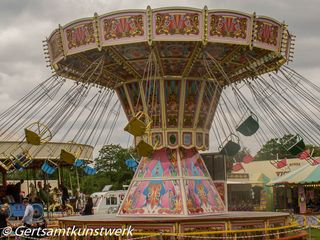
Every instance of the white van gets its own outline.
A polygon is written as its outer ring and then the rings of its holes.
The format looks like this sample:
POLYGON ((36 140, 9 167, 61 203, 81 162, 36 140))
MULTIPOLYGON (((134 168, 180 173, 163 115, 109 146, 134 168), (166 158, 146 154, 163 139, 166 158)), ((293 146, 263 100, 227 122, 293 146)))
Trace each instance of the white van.
MULTIPOLYGON (((127 191, 125 190, 121 190, 111 191, 107 190, 107 191, 93 193, 91 196, 93 200, 93 210, 95 215, 106 214, 116 214, 124 198, 127 191)), ((105 190, 105 189, 106 188, 102 189, 105 190)))

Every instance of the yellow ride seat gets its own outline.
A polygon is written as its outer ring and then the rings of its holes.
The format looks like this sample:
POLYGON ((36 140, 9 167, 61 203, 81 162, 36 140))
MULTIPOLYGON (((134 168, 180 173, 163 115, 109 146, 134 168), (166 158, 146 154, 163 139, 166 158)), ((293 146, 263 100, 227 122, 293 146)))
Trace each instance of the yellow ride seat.
POLYGON ((146 157, 150 156, 153 152, 153 146, 152 146, 144 141, 145 140, 141 140, 137 145, 136 147, 137 153, 141 156, 146 157))
POLYGON ((26 128, 23 130, 25 131, 26 141, 28 144, 37 145, 41 145, 41 137, 36 133, 26 128))
POLYGON ((135 137, 144 135, 148 129, 150 129, 152 122, 151 118, 145 113, 141 111, 139 111, 129 122, 124 129, 126 131, 135 136, 135 137))
POLYGON ((65 162, 69 164, 73 164, 75 162, 76 158, 76 156, 74 154, 63 149, 61 149, 60 158, 60 160, 65 162))
POLYGON ((12 167, 13 169, 13 163, 11 159, 8 158, 0 161, 0 166, 7 171, 9 171, 12 167))

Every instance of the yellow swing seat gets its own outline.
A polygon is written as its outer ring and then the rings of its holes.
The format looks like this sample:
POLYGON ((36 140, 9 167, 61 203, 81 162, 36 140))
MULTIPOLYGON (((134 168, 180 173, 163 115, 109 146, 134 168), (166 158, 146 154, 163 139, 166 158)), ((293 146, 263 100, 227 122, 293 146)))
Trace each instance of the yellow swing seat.
POLYGON ((75 162, 76 158, 76 156, 74 154, 63 149, 61 149, 60 158, 60 160, 65 162, 69 164, 73 164, 75 162))
POLYGON ((22 170, 30 165, 32 161, 32 157, 27 154, 20 154, 16 156, 12 155, 11 156, 13 160, 13 166, 18 170, 22 170))
POLYGON ((144 135, 148 129, 150 129, 152 122, 151 118, 148 115, 141 111, 139 111, 129 122, 124 129, 126 131, 135 136, 135 137, 144 135))
POLYGON ((13 169, 13 163, 11 159, 8 158, 0 161, 0 166, 7 171, 9 171, 12 167, 13 169))
POLYGON ((36 133, 30 130, 25 128, 24 130, 25 132, 26 140, 28 144, 37 145, 41 145, 41 137, 36 133))
POLYGON ((48 127, 42 123, 38 122, 35 122, 31 124, 24 129, 25 133, 26 142, 29 144, 35 145, 39 145, 44 144, 48 142, 52 139, 52 134, 48 127))
POLYGON ((137 144, 136 149, 138 154, 143 157, 147 157, 151 155, 153 152, 153 146, 152 146, 144 141, 145 140, 142 140, 137 144))

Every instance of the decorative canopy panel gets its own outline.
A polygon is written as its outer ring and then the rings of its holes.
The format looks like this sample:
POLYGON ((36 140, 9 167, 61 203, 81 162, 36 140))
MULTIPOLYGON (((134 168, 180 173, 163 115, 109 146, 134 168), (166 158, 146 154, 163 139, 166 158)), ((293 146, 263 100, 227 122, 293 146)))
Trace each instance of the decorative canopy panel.
MULTIPOLYGON (((148 113, 152 120, 152 129, 148 141, 158 149, 165 147, 172 148, 176 148, 180 146, 187 148, 207 149, 209 146, 209 132, 215 110, 220 96, 221 90, 213 81, 200 79, 199 80, 183 79, 160 79, 147 89, 140 88, 137 81, 125 83, 116 88, 119 97, 122 103, 124 110, 129 120, 140 111, 143 111, 143 106, 147 106, 148 113), (155 90, 155 93, 150 93, 155 90), (145 96, 143 99, 141 96, 145 96)), ((141 140, 137 136, 136 141, 141 140)))
MULTIPOLYGON (((74 21, 53 31, 47 40, 50 63, 59 74, 77 80, 82 69, 103 55, 105 63, 104 73, 98 84, 113 88, 124 82, 137 80, 142 78, 146 62, 152 50, 157 53, 157 64, 161 67, 161 76, 205 77, 206 73, 201 60, 206 52, 219 61, 232 82, 255 76, 264 72, 268 72, 279 67, 289 59, 291 46, 291 36, 287 29, 287 26, 271 18, 257 16, 234 11, 185 8, 176 8, 154 9, 149 8, 146 10, 122 11, 74 21), (260 72, 252 71, 253 66, 260 72)), ((223 85, 229 84, 220 76, 223 85)), ((219 72, 213 69, 216 74, 219 80, 219 72)))

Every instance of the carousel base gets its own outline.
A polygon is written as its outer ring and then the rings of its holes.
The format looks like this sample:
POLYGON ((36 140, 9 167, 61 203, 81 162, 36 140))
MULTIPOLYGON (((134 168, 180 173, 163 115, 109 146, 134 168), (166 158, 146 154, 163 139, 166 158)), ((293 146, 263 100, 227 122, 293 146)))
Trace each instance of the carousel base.
POLYGON ((180 236, 181 239, 195 239, 196 235, 211 239, 243 239, 244 236, 254 239, 302 239, 308 234, 304 231, 297 229, 296 225, 292 225, 289 214, 285 213, 271 212, 227 212, 225 213, 205 216, 169 217, 129 217, 112 215, 72 216, 58 219, 60 227, 66 228, 75 226, 81 228, 127 228, 130 226, 134 229, 132 238, 123 237, 118 239, 135 239, 141 236, 145 239, 161 239, 176 239, 175 237, 180 236))

